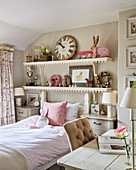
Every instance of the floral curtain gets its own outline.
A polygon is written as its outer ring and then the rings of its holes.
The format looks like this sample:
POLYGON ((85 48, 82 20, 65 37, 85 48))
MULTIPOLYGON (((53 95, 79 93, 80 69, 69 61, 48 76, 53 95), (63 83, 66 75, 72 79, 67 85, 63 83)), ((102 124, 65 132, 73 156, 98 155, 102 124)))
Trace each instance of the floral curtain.
POLYGON ((2 51, 0 47, 0 126, 13 123, 15 122, 15 114, 14 103, 13 86, 13 51, 9 51, 4 49, 2 51))

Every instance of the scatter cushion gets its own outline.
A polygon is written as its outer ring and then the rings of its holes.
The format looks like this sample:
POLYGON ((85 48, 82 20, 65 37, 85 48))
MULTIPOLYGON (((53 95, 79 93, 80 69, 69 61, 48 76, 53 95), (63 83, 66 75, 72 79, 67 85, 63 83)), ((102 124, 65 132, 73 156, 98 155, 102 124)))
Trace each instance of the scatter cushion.
POLYGON ((56 126, 63 126, 64 122, 65 115, 66 113, 66 109, 67 101, 59 103, 53 103, 45 102, 44 105, 43 109, 44 111, 47 107, 48 108, 48 112, 46 116, 49 120, 49 125, 56 126))
POLYGON ((73 103, 75 104, 68 103, 66 109, 65 123, 66 122, 71 121, 77 118, 77 117, 79 106, 80 103, 73 103))

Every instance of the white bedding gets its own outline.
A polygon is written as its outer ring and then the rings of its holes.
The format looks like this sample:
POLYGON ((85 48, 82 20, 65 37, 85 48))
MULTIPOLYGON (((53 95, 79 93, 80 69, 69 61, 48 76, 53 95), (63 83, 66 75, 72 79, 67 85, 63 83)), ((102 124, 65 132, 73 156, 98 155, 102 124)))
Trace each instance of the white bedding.
POLYGON ((34 126, 39 116, 37 115, 38 116, 33 116, 14 124, 1 127, 0 130, 0 144, 3 144, 17 150, 23 154, 27 160, 29 168, 32 170, 36 170, 44 164, 48 163, 50 161, 54 158, 69 151, 69 147, 65 132, 63 127, 58 126, 54 126, 53 128, 30 129, 29 126, 34 126))

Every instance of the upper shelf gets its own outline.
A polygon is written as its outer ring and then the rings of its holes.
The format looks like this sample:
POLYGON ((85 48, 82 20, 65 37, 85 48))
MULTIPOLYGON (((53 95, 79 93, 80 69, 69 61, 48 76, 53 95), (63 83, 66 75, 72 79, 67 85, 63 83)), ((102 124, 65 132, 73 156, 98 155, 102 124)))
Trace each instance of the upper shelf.
POLYGON ((53 87, 39 86, 24 86, 24 89, 27 90, 38 90, 53 91, 59 91, 74 92, 84 92, 82 93, 91 92, 96 92, 94 93, 98 92, 98 93, 111 90, 111 88, 105 88, 91 87, 53 87))
POLYGON ((60 64, 64 65, 62 64, 85 64, 100 63, 106 63, 108 61, 112 61, 112 58, 108 57, 104 57, 102 58, 98 58, 84 59, 69 60, 58 61, 56 60, 57 61, 52 61, 38 62, 30 62, 22 63, 26 66, 31 66, 46 65, 52 65, 52 64, 56 65, 60 64))

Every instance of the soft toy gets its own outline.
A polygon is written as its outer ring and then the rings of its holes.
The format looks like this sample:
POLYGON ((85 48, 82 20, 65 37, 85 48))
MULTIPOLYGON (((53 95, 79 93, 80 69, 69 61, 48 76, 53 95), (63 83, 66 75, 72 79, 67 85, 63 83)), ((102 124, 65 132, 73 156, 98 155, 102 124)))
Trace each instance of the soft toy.
POLYGON ((49 120, 46 116, 46 115, 48 111, 47 107, 44 111, 41 109, 40 108, 40 112, 41 116, 40 114, 39 118, 36 123, 36 127, 41 128, 42 128, 47 125, 49 124, 49 120))
POLYGON ((102 45, 97 47, 97 45, 99 41, 99 36, 98 34, 95 41, 95 36, 93 36, 93 44, 91 48, 91 50, 93 51, 93 55, 94 59, 96 57, 108 57, 109 55, 109 50, 106 46, 102 45))
POLYGON ((62 80, 62 85, 63 87, 67 87, 72 84, 71 77, 68 75, 64 75, 63 79, 62 80))

